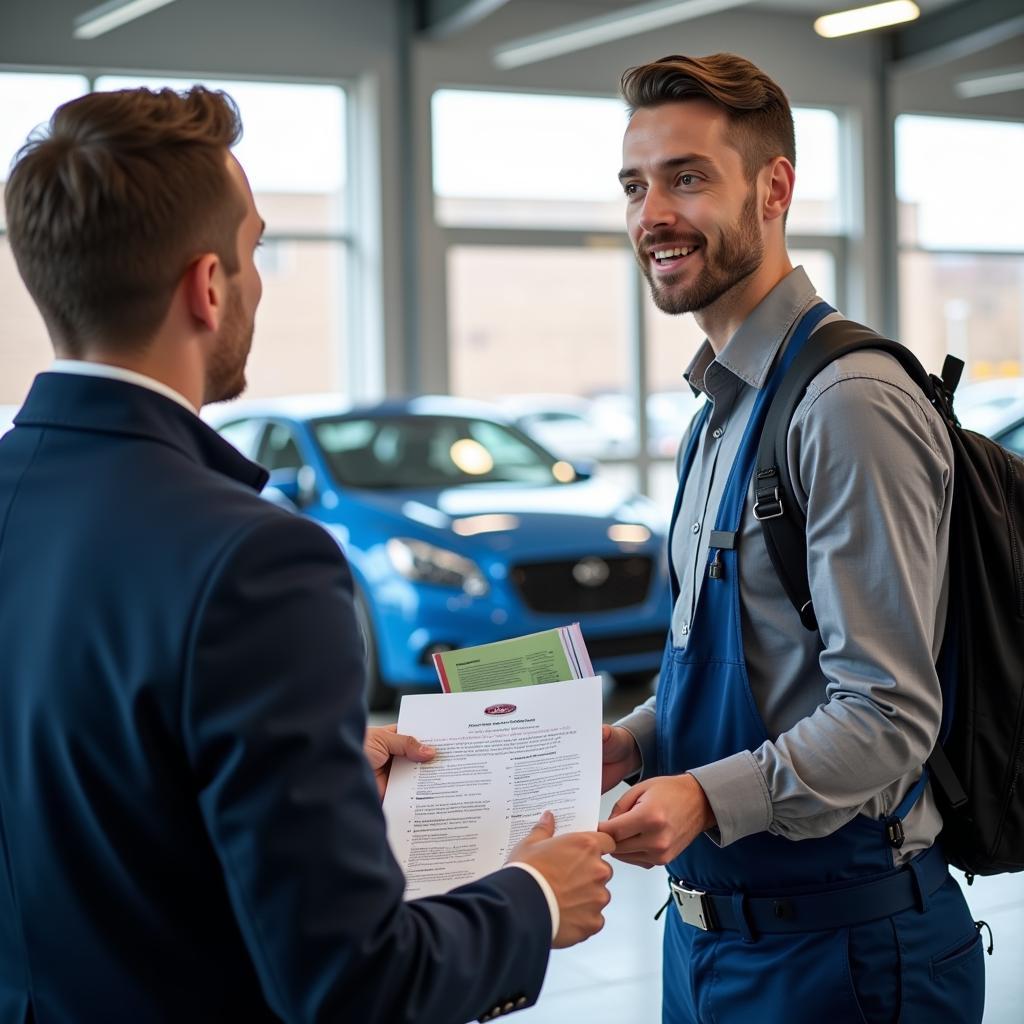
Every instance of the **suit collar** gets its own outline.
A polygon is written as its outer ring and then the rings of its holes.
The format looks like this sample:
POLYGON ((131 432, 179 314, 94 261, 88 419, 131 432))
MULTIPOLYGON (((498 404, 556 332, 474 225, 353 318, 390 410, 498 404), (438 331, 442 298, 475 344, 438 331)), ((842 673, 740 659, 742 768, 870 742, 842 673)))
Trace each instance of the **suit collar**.
POLYGON ((142 438, 171 446, 197 462, 259 491, 269 476, 264 469, 247 459, 197 416, 164 395, 135 384, 109 378, 52 372, 37 375, 24 404, 14 420, 15 426, 69 429, 142 438))

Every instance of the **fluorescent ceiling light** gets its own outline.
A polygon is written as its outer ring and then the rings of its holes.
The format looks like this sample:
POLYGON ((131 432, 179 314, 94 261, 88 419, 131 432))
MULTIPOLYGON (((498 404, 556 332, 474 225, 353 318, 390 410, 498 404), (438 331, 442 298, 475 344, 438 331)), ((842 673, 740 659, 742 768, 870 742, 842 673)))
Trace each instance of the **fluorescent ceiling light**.
POLYGON ((175 0, 112 0, 92 9, 74 19, 73 37, 79 39, 92 39, 167 5, 175 0))
POLYGON ((960 78, 955 83, 954 87, 956 94, 963 98, 973 98, 1015 91, 1024 90, 1024 65, 960 78))
POLYGON ((920 11, 917 5, 909 0, 892 0, 886 2, 826 15, 814 20, 814 30, 823 37, 832 38, 873 30, 911 21, 919 17, 920 11))
POLYGON ((556 30, 515 40, 494 50, 493 59, 497 66, 504 69, 517 68, 539 61, 642 33, 746 4, 749 0, 659 0, 654 2, 575 22, 556 30))

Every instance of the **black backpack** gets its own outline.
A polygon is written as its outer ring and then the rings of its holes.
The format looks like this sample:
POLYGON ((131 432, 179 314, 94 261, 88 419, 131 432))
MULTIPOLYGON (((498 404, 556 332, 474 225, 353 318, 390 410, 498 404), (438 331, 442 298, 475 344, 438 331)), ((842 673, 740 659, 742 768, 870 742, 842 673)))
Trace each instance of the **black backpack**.
POLYGON ((836 321, 819 328, 789 368, 770 407, 760 441, 755 482, 755 516, 760 520, 771 560, 787 594, 806 628, 817 630, 809 588, 804 516, 794 496, 786 452, 789 423, 811 380, 834 359, 865 347, 885 351, 895 356, 945 421, 954 452, 954 479, 950 533, 950 588, 946 627, 938 667, 943 686, 943 729, 927 765, 943 815, 942 845, 951 863, 972 876, 1024 870, 1024 461, 984 436, 962 428, 953 411, 953 395, 964 366, 960 360, 947 356, 941 378, 928 374, 908 349, 850 321, 836 321))

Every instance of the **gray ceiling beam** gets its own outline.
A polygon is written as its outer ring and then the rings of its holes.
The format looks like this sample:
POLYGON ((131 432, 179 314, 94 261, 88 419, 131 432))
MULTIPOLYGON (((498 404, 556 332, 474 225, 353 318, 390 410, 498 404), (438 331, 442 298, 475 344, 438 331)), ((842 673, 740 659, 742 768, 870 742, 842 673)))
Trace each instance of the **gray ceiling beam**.
POLYGON ((1024 12, 1020 0, 966 0, 959 4, 941 9, 894 32, 892 59, 900 70, 915 69, 948 62, 980 51, 1024 33, 1024 12))
POLYGON ((441 39, 451 36, 468 28, 507 3, 509 0, 418 0, 418 29, 421 34, 431 39, 441 39))

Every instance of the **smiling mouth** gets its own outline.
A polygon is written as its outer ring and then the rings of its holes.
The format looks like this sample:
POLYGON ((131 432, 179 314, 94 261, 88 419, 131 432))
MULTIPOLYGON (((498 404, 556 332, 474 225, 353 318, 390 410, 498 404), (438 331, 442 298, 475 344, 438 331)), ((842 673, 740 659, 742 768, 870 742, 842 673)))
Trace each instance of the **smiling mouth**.
POLYGON ((650 255, 654 263, 660 268, 666 268, 674 266, 699 249, 698 245, 684 247, 668 247, 649 250, 650 255))

